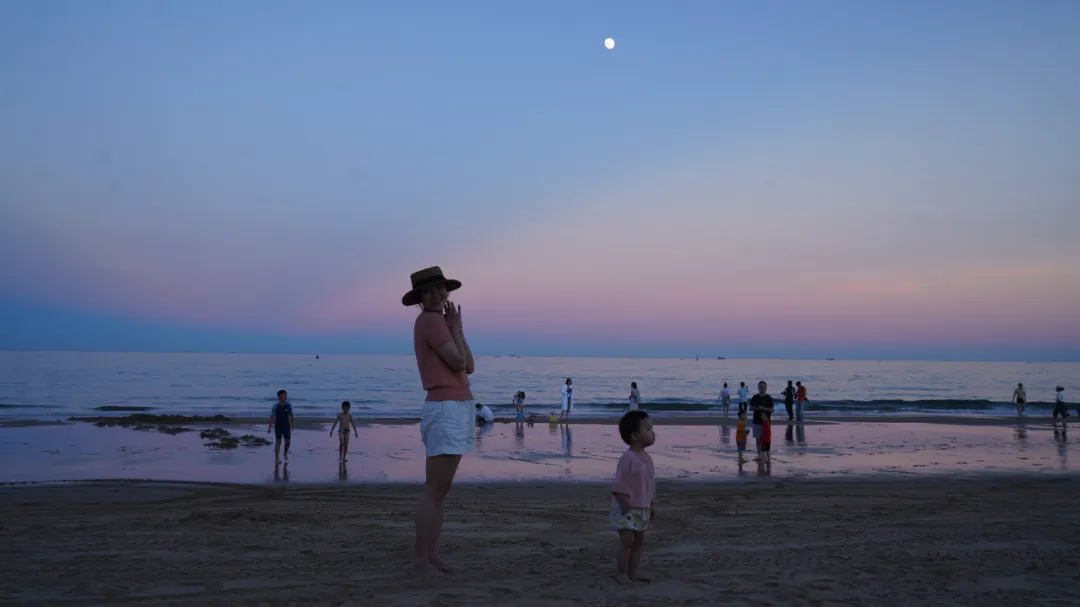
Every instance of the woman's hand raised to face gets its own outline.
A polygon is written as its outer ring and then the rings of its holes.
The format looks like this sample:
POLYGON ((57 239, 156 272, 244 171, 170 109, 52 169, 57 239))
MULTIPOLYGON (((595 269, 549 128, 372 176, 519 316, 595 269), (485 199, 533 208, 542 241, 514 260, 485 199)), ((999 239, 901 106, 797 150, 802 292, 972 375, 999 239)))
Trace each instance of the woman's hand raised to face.
POLYGON ((460 332, 462 329, 461 308, 448 301, 444 306, 444 318, 450 331, 455 332, 460 332))

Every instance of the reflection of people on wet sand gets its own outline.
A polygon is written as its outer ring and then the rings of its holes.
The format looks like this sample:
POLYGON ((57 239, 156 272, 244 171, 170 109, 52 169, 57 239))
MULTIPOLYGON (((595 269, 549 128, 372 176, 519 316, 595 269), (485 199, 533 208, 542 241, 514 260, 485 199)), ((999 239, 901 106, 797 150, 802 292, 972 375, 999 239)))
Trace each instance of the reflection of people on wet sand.
POLYGON ((1018 417, 1022 415, 1026 407, 1026 392, 1022 383, 1019 383, 1013 394, 1012 401, 1015 403, 1018 417))
POLYGON ((1027 446, 1027 441, 1028 437, 1026 424, 1022 423, 1019 423, 1014 430, 1015 438, 1017 444, 1018 450, 1025 450, 1027 446))
POLYGON ((463 455, 475 449, 474 401, 467 376, 474 372, 474 359, 463 331, 461 308, 448 300, 448 293, 462 287, 459 281, 445 278, 440 268, 432 267, 414 273, 410 276, 412 287, 402 298, 402 305, 421 307, 414 325, 414 350, 422 385, 427 393, 421 416, 421 436, 426 450, 425 489, 420 499, 415 517, 416 534, 413 567, 414 573, 420 575, 438 575, 451 570, 439 555, 439 539, 442 531, 445 499, 450 489, 463 455))
POLYGON ((563 448, 566 455, 572 455, 572 431, 570 426, 564 423, 560 425, 563 448))
POLYGON ((344 401, 341 405, 342 412, 338 414, 330 430, 330 436, 334 436, 335 428, 338 428, 339 450, 339 461, 343 462, 347 461, 347 456, 349 440, 349 432, 350 428, 358 440, 358 432, 350 412, 351 405, 349 401, 344 401))
POLYGON ((281 463, 281 443, 284 438, 284 458, 287 462, 291 441, 291 429, 294 425, 293 407, 287 399, 287 391, 279 390, 277 394, 278 402, 274 404, 269 419, 267 433, 274 431, 276 440, 274 450, 276 463, 281 463))
POLYGON ((1061 468, 1066 470, 1067 464, 1067 429, 1064 424, 1059 430, 1056 426, 1054 429, 1054 435, 1057 446, 1057 451, 1059 456, 1061 468))

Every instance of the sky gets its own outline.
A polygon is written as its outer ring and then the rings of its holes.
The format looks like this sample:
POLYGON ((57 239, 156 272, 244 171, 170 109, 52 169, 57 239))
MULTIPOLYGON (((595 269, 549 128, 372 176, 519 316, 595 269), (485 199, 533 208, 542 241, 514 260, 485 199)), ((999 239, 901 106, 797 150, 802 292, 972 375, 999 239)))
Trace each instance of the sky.
POLYGON ((513 2, 196 0, 191 2, 0 1, 0 349, 410 353, 414 311, 399 304, 412 272, 436 264, 465 285, 455 293, 473 349, 482 354, 1080 360, 1080 36, 1080 2, 842 0, 513 2))

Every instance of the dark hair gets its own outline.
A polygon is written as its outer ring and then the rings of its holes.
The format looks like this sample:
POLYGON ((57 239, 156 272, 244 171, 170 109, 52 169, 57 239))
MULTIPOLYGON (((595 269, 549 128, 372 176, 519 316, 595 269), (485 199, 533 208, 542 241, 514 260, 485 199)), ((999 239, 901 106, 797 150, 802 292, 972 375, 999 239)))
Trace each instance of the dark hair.
POLYGON ((475 404, 475 408, 478 409, 482 408, 482 404, 478 402, 475 404))
POLYGON ((348 400, 342 402, 341 406, 343 409, 352 407, 351 406, 351 404, 348 400))
POLYGON ((791 380, 787 380, 789 381, 787 382, 789 386, 792 385, 792 381, 791 380))
POLYGON ((526 396, 525 392, 520 390, 518 394, 523 398, 527 397, 526 396))
POLYGON ((727 388, 728 387, 728 383, 726 382, 724 382, 723 387, 727 388))
POLYGON ((631 445, 631 435, 639 431, 641 423, 644 419, 650 418, 646 412, 639 410, 635 410, 627 412, 623 415, 619 422, 619 432, 621 437, 626 444, 631 445))
POLYGON ((637 388, 637 386, 636 382, 631 382, 631 387, 633 388, 637 388))
POLYGON ((277 396, 281 396, 282 394, 286 394, 287 396, 287 391, 282 389, 277 392, 277 396))

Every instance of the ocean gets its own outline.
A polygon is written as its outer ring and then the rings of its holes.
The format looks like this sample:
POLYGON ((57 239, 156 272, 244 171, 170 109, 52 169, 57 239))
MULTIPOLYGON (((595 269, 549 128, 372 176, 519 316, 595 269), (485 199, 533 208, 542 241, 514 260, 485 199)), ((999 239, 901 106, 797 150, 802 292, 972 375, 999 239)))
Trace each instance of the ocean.
MULTIPOLYGON (((471 382, 476 400, 492 406, 498 416, 512 414, 511 397, 518 389, 527 392, 526 411, 541 413, 558 410, 561 385, 568 376, 574 379, 575 416, 612 416, 626 407, 630 381, 638 382, 644 409, 665 415, 707 415, 720 413, 716 400, 724 381, 729 383, 733 396, 741 380, 754 391, 758 380, 767 380, 775 399, 789 380, 801 380, 808 389, 808 411, 850 414, 1006 414, 1015 411, 1009 403, 1016 382, 1024 382, 1032 408, 1050 410, 1056 384, 1066 386, 1066 400, 1080 398, 1080 363, 1039 363, 734 359, 667 359, 480 356, 471 382)), ((412 356, 289 355, 177 353, 13 352, 0 352, 0 420, 62 420, 72 416, 102 415, 102 408, 145 407, 149 413, 197 415, 223 414, 235 418, 267 417, 278 389, 287 389, 298 417, 331 418, 339 409, 341 401, 349 400, 356 417, 419 416, 423 395, 412 356)))

